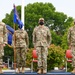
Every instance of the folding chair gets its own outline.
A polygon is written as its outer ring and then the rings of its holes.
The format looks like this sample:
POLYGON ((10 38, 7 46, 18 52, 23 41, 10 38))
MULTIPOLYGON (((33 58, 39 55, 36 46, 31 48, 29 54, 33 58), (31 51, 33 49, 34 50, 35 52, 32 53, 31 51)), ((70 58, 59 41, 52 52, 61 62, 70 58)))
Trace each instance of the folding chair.
POLYGON ((32 53, 32 59, 33 57, 31 64, 31 72, 33 72, 33 64, 34 62, 38 62, 37 57, 36 50, 33 50, 32 53))
POLYGON ((66 53, 66 73, 67 71, 67 62, 71 63, 72 61, 72 57, 71 50, 67 50, 66 53))

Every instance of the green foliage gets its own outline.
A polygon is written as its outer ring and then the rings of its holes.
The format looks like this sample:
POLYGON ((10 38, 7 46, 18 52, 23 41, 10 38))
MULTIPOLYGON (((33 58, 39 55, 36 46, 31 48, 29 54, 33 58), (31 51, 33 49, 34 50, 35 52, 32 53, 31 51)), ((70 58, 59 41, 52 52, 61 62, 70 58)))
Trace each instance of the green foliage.
POLYGON ((32 52, 33 48, 29 49, 29 50, 26 55, 26 65, 27 67, 31 67, 32 57, 32 52))
MULTIPOLYGON (((26 67, 30 67, 31 69, 31 63, 33 59, 32 56, 32 52, 34 49, 35 48, 31 48, 31 50, 30 48, 27 54, 26 55, 26 59, 27 57, 26 62, 26 67)), ((37 63, 33 63, 33 70, 36 71, 37 71, 37 63)), ((36 58, 36 60, 37 60, 37 59, 36 58)))
MULTIPOLYGON (((69 49, 68 48, 68 40, 67 42, 68 30, 69 28, 75 24, 72 22, 71 22, 68 27, 67 29, 66 27, 66 31, 62 37, 61 41, 62 39, 61 43, 61 47, 65 50, 69 49)), ((66 22, 69 23, 71 21, 66 22)))
POLYGON ((57 45, 61 45, 61 40, 62 42, 61 38, 63 38, 61 36, 56 34, 56 32, 52 31, 51 31, 52 43, 53 44, 57 45))
POLYGON ((53 17, 53 14, 55 10, 54 6, 50 3, 45 3, 45 4, 41 2, 40 3, 36 2, 38 3, 28 4, 25 8, 25 12, 26 10, 25 15, 25 29, 26 29, 28 33, 30 38, 29 37, 30 42, 30 46, 28 47, 33 47, 32 40, 32 35, 31 35, 35 26, 38 26, 38 21, 40 17, 44 17, 45 19, 46 20, 47 20, 53 17))
POLYGON ((48 64, 47 62, 48 66, 48 70, 50 70, 54 68, 55 67, 59 67, 59 68, 63 66, 64 66, 63 60, 65 60, 65 53, 63 49, 59 46, 55 46, 53 43, 51 46, 50 44, 50 47, 48 51, 49 51, 48 54, 48 64))
MULTIPOLYGON (((29 4, 23 8, 26 10, 24 11, 25 15, 24 17, 25 19, 24 18, 25 22, 24 20, 25 25, 25 29, 28 33, 29 37, 29 47, 30 49, 28 53, 27 54, 27 66, 30 66, 31 61, 32 57, 32 54, 31 54, 33 46, 32 41, 32 34, 34 27, 38 26, 38 20, 41 16, 42 17, 45 19, 45 25, 49 27, 51 31, 52 37, 52 44, 55 44, 50 46, 52 47, 49 48, 48 63, 49 64, 48 69, 50 68, 50 69, 57 65, 57 67, 59 63, 60 65, 61 60, 62 62, 61 57, 65 58, 64 57, 62 53, 64 51, 68 48, 67 41, 67 32, 69 28, 69 27, 73 26, 73 18, 71 17, 67 17, 67 15, 62 12, 56 12, 56 10, 54 6, 50 3, 45 3, 39 2, 41 3, 35 2, 37 3, 29 4), (60 61, 59 59, 60 57, 60 61), (54 64, 55 63, 57 64, 54 64), (54 65, 51 65, 52 64, 54 65)), ((13 17, 13 9, 10 14, 6 13, 6 16, 2 21, 14 28, 13 17)), ((5 50, 5 56, 9 55, 7 56, 12 55, 12 57, 14 53, 13 52, 10 48, 6 47, 5 50)), ((21 18, 21 6, 18 6, 16 7, 20 18, 21 18)), ((19 26, 15 24, 17 30, 18 27, 16 26, 19 26)))
POLYGON ((62 35, 62 40, 61 44, 62 42, 61 47, 65 50, 69 49, 68 48, 68 44, 67 37, 67 33, 65 33, 63 37, 62 35))
MULTIPOLYGON (((37 3, 29 4, 23 9, 25 9, 24 13, 25 11, 25 29, 28 33, 29 37, 29 41, 30 45, 29 43, 29 48, 32 48, 33 47, 32 40, 32 33, 35 26, 38 26, 38 20, 41 16, 42 17, 45 19, 45 25, 49 27, 51 30, 51 31, 55 31, 52 33, 54 34, 52 38, 53 38, 53 43, 56 45, 61 45, 61 36, 63 36, 66 31, 66 30, 70 25, 73 20, 71 17, 67 18, 67 14, 66 16, 63 12, 56 12, 56 10, 54 6, 50 3, 45 3, 39 2, 41 3, 35 2, 37 3), (59 38, 58 41, 55 41, 55 38, 59 38)), ((10 14, 6 14, 6 16, 2 21, 14 28, 13 17, 13 9, 10 14)), ((17 7, 18 14, 21 19, 21 6, 17 6, 16 9, 17 7)), ((16 30, 18 25, 14 25, 16 26, 16 30)))
MULTIPOLYGON (((56 46, 53 44, 51 45, 50 46, 50 47, 48 51, 48 58, 47 63, 48 61, 47 65, 48 63, 48 70, 50 70, 57 66, 60 68, 60 67, 64 66, 65 63, 62 61, 65 60, 65 52, 60 46, 56 46)), ((27 56, 26 65, 27 67, 31 67, 32 56, 32 52, 33 48, 32 48, 28 51, 27 56)), ((37 66, 34 62, 35 66, 34 64, 34 70, 38 69, 37 68, 37 66)))
POLYGON ((3 58, 6 63, 7 61, 8 56, 10 58, 10 62, 12 62, 14 58, 14 53, 13 48, 8 47, 8 46, 7 44, 4 48, 4 58, 3 58))

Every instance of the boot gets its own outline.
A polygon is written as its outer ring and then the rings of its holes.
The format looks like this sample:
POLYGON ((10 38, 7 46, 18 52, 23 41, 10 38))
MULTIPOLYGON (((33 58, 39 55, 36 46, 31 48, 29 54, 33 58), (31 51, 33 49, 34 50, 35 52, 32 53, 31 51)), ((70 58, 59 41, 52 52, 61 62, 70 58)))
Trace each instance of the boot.
POLYGON ((73 73, 75 73, 75 67, 72 72, 73 73))
POLYGON ((20 73, 20 68, 18 68, 18 71, 17 69, 16 73, 20 73))
POLYGON ((43 70, 43 74, 46 74, 48 72, 45 70, 43 70))
POLYGON ((22 67, 22 71, 20 72, 24 73, 25 72, 24 67, 22 67))
POLYGON ((0 67, 0 74, 4 73, 2 71, 2 67, 0 67))
POLYGON ((37 73, 41 74, 42 72, 42 70, 40 68, 37 73))

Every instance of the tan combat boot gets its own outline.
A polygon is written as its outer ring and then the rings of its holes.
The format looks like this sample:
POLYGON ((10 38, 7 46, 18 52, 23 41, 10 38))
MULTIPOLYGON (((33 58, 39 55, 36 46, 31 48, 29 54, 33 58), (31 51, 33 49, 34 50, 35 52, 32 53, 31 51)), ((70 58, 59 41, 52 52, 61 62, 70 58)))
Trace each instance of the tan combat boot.
POLYGON ((4 73, 2 71, 2 67, 0 67, 0 74, 4 73))
POLYGON ((41 74, 42 72, 42 70, 40 68, 37 73, 41 74))
POLYGON ((17 69, 16 73, 20 73, 20 68, 18 68, 18 71, 17 69))
POLYGON ((20 72, 24 73, 25 72, 24 67, 22 67, 22 71, 20 72))
POLYGON ((2 62, 0 62, 0 75, 2 72, 3 74, 2 69, 3 65, 2 67, 2 62))
POLYGON ((72 72, 73 73, 75 73, 75 67, 72 72))
POLYGON ((47 73, 44 69, 43 72, 45 75, 47 73))

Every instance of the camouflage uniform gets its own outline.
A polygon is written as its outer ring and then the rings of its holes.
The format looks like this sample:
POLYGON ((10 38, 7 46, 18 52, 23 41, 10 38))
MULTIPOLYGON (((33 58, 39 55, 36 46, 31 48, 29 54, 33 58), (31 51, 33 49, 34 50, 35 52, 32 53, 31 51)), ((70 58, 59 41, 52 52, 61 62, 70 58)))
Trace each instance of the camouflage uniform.
POLYGON ((4 55, 4 48, 3 44, 7 43, 7 31, 5 23, 1 22, 0 23, 0 65, 2 65, 3 59, 2 58, 4 55))
POLYGON ((15 33, 15 42, 16 52, 17 56, 16 57, 17 67, 25 67, 26 54, 29 43, 28 36, 27 32, 25 30, 19 29, 20 30, 16 30, 15 33))
POLYGON ((70 47, 71 45, 72 58, 73 56, 72 61, 72 65, 75 69, 75 25, 69 29, 68 34, 68 41, 70 47))
POLYGON ((42 28, 39 24, 39 26, 35 27, 33 33, 33 44, 36 49, 36 50, 38 57, 38 69, 40 69, 40 68, 45 70, 46 72, 47 70, 47 61, 48 49, 49 45, 50 47, 51 39, 51 34, 49 28, 43 25, 42 28))

